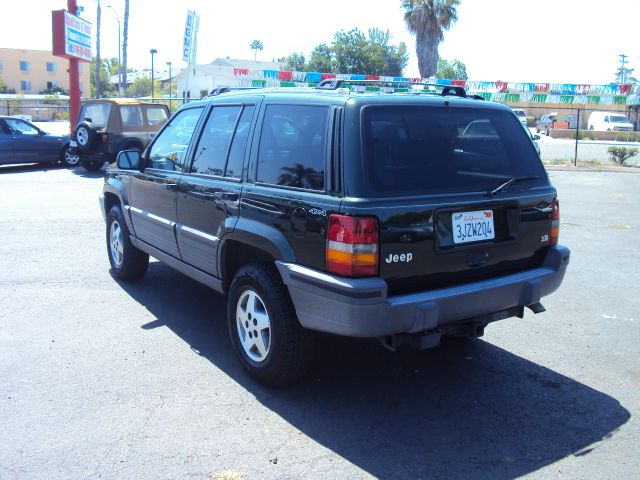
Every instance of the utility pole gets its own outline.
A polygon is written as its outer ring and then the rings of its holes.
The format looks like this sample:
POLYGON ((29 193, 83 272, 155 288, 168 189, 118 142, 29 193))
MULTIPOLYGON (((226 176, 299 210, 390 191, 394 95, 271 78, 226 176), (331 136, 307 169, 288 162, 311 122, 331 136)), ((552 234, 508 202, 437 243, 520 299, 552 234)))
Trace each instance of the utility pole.
POLYGON ((624 54, 621 54, 617 56, 619 56, 621 60, 620 59, 621 66, 620 70, 621 76, 621 83, 626 83, 626 73, 625 64, 627 63, 626 58, 627 60, 628 56, 624 54))
POLYGON ((97 0, 97 21, 96 28, 97 26, 96 35, 96 54, 95 77, 95 94, 96 98, 101 98, 101 83, 100 72, 102 65, 101 65, 100 42, 100 36, 101 14, 101 7, 100 0, 97 0))
MULTIPOLYGON (((71 132, 73 130, 78 117, 80 100, 79 69, 79 60, 76 58, 69 58, 69 95, 70 99, 69 103, 70 123, 71 132)), ((68 11, 73 15, 77 15, 77 7, 76 0, 68 0, 67 5, 68 11)))

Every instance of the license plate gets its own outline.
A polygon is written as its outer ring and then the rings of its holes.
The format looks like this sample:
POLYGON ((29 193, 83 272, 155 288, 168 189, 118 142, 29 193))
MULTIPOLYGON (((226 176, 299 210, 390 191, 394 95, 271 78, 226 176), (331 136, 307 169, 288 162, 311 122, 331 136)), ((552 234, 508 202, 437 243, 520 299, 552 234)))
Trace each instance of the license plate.
POLYGON ((479 211, 456 213, 452 214, 453 238, 455 244, 495 239, 493 211, 489 210, 483 211, 479 211))

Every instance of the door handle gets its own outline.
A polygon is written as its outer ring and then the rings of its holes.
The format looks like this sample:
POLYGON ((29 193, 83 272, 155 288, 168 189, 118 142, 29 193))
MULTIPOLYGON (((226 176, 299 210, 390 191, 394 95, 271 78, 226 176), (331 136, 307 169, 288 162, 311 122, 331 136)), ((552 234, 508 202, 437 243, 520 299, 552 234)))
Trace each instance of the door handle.
POLYGON ((237 193, 233 192, 216 192, 215 194, 215 198, 219 200, 231 201, 235 201, 237 200, 239 196, 237 193))
POLYGON ((165 188, 168 190, 172 191, 176 191, 178 186, 178 184, 165 184, 165 188))

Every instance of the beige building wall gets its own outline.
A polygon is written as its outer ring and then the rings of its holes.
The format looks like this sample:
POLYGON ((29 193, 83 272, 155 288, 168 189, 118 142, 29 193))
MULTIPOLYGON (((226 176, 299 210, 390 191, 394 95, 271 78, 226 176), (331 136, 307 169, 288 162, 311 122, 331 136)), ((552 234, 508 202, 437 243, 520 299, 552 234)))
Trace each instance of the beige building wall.
MULTIPOLYGON (((37 94, 51 87, 57 86, 67 91, 69 90, 68 60, 55 56, 49 51, 0 48, 0 76, 9 90, 14 88, 17 94, 37 94)), ((90 63, 80 62, 80 82, 81 96, 90 96, 90 63)))

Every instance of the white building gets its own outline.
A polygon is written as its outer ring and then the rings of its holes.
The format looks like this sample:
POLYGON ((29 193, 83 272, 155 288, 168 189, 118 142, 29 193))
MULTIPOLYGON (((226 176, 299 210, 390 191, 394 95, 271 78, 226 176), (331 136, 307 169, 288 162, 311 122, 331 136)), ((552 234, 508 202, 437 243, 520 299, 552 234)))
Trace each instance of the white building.
POLYGON ((277 62, 252 61, 226 58, 219 58, 209 64, 201 65, 193 65, 186 68, 173 78, 177 86, 177 97, 184 99, 198 99, 208 95, 215 88, 230 86, 252 86, 252 81, 262 77, 264 71, 276 71, 284 69, 284 65, 277 62))

